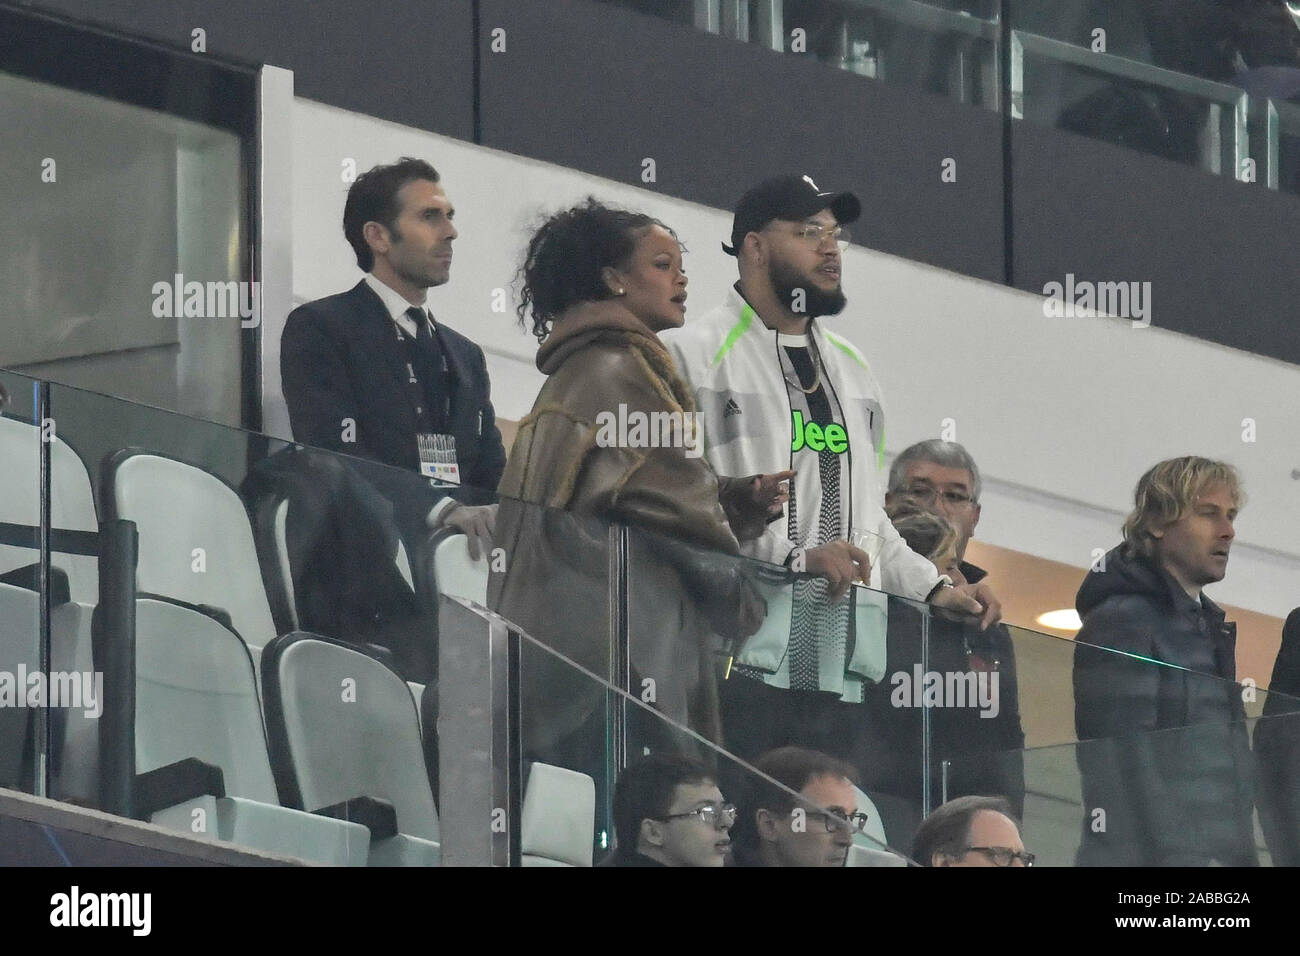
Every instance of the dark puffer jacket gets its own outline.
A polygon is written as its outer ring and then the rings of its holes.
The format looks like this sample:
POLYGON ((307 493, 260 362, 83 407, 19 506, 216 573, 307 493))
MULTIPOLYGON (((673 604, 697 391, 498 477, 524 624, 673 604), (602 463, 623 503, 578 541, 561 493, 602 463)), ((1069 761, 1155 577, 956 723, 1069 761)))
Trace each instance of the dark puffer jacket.
POLYGON ((1291 612, 1286 621, 1263 712, 1264 719, 1255 724, 1254 738, 1258 769, 1258 802, 1261 824, 1274 866, 1300 866, 1300 607, 1291 612))
POLYGON ((1127 558, 1118 547, 1105 556, 1105 570, 1088 573, 1075 602, 1084 623, 1077 637, 1073 675, 1076 725, 1085 814, 1078 865, 1158 866, 1165 865, 1256 865, 1252 826, 1253 768, 1240 687, 1235 683, 1235 627, 1209 598, 1194 599, 1166 572, 1143 558, 1127 558))

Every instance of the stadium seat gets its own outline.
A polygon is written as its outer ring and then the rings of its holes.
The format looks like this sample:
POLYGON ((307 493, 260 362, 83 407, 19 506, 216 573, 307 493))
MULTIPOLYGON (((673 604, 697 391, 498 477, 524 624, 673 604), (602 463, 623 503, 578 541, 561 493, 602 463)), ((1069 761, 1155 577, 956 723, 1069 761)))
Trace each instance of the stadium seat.
MULTIPOLYGON (((34 424, 0 416, 0 522, 39 526, 40 448, 40 431, 34 424)), ((59 529, 96 532, 98 525, 91 480, 82 459, 71 447, 57 438, 50 443, 50 506, 52 526, 59 529)), ((90 606, 98 602, 98 564, 95 556, 60 554, 51 557, 51 564, 66 571, 71 600, 90 606)), ((37 562, 40 556, 36 550, 0 544, 0 574, 37 562)))
POLYGON ((871 848, 856 843, 850 848, 845 867, 908 867, 908 861, 901 855, 886 850, 871 848))
POLYGON ((425 767, 419 716, 410 690, 400 675, 385 662, 354 647, 316 635, 293 633, 276 638, 265 649, 263 675, 267 699, 268 730, 280 794, 286 804, 301 808, 337 808, 331 811, 350 815, 391 814, 391 826, 386 837, 382 828, 375 831, 369 858, 371 865, 436 865, 438 861, 439 820, 425 767))
POLYGON ((199 467, 175 459, 137 449, 126 449, 112 456, 106 467, 104 498, 109 517, 134 521, 139 531, 138 589, 186 603, 222 609, 229 615, 234 631, 243 639, 257 664, 262 649, 276 634, 248 515, 237 492, 217 477, 199 467))
MULTIPOLYGON (((54 552, 50 559, 56 591, 51 596, 51 665, 55 671, 93 672, 90 631, 91 614, 98 599, 98 557, 54 552)), ((40 523, 40 431, 34 424, 0 416, 0 521, 36 527, 40 523)), ((52 711, 51 738, 52 797, 93 805, 97 795, 97 734, 95 721, 78 708, 52 711)), ((57 436, 51 444, 50 511, 53 529, 96 532, 98 523, 90 476, 80 456, 57 436)), ((12 671, 21 660, 31 672, 39 667, 39 597, 32 585, 0 585, 0 668, 12 671)), ((4 707, 0 713, 0 785, 14 785, 31 710, 4 707)), ((36 565, 40 557, 37 549, 0 544, 0 575, 36 565)))
POLYGON ((593 779, 585 774, 542 763, 534 763, 530 770, 522 811, 522 865, 528 867, 552 866, 563 867, 588 867, 592 866, 595 813, 595 787, 593 779))
MULTIPOLYGON (((17 676, 21 667, 29 671, 39 669, 39 642, 40 608, 39 595, 36 591, 0 583, 0 670, 17 676)), ((0 787, 19 788, 22 773, 22 760, 31 711, 24 707, 9 704, 0 706, 0 787)), ((25 687, 15 687, 15 693, 25 693, 25 687)))
MULTIPOLYGON (((298 630, 300 622, 295 597, 287 543, 288 517, 290 502, 287 496, 278 493, 271 501, 258 501, 259 553, 262 557, 264 577, 268 583, 267 590, 277 627, 282 634, 298 630)), ((395 559, 396 567, 404 580, 414 591, 415 587, 411 566, 405 546, 399 537, 395 559)), ((408 681, 408 685, 419 708, 425 687, 420 683, 408 681)))
MULTIPOLYGON (((268 594, 278 629, 282 634, 298 629, 300 622, 294 588, 287 541, 287 533, 290 504, 289 498, 281 494, 269 502, 258 502, 259 552, 270 565, 264 569, 268 594)), ((410 562, 405 546, 399 537, 394 561, 400 575, 414 591, 415 585, 410 562)))
MULTIPOLYGON (((87 708, 63 707, 51 710, 51 797, 92 806, 97 802, 97 716, 87 715, 87 708)), ((39 641, 40 600, 37 591, 0 583, 0 670, 17 676, 20 666, 29 674, 40 670, 39 641)), ((92 609, 76 602, 66 601, 51 607, 51 662, 54 672, 94 674, 90 625, 92 609)), ((0 786, 19 787, 23 754, 31 728, 33 709, 0 703, 0 786)), ((19 686, 15 692, 25 693, 26 687, 19 686)))
MULTIPOLYGON (((85 708, 64 708, 54 712, 52 726, 51 795, 56 799, 92 806, 99 804, 98 753, 98 716, 89 716, 85 708)), ((92 626, 93 608, 74 600, 51 608, 51 663, 56 672, 85 674, 97 671, 93 655, 92 626)), ((96 702, 102 711, 103 700, 96 702)))
POLYGON ((466 536, 461 532, 448 528, 431 537, 433 577, 436 594, 432 595, 433 606, 437 606, 438 597, 444 593, 485 605, 486 601, 489 569, 489 555, 481 555, 477 561, 470 559, 466 536))
POLYGON ((155 823, 196 835, 324 863, 364 865, 371 836, 364 826, 280 806, 268 754, 252 659, 246 646, 235 632, 200 608, 150 595, 136 601, 136 680, 135 753, 138 809, 155 823), (193 787, 172 772, 196 761, 219 771, 219 786, 193 787))

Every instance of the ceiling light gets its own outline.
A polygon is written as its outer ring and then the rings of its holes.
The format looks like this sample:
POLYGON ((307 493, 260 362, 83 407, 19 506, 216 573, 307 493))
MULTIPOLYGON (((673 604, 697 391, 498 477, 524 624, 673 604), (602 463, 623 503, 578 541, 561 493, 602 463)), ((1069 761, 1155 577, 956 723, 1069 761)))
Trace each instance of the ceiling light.
POLYGON ((1076 631, 1081 628, 1082 623, 1077 611, 1071 608, 1067 608, 1046 612, 1038 616, 1034 621, 1038 624, 1054 630, 1069 631, 1076 631))

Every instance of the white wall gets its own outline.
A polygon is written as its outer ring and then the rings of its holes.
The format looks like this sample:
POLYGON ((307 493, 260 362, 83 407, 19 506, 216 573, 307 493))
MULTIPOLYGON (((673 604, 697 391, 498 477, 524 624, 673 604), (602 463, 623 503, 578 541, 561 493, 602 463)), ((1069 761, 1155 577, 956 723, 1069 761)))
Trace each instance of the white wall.
MULTIPOLYGON (((1138 330, 1117 319, 1045 319, 1039 297, 855 246, 846 255, 844 286, 851 305, 832 323, 866 352, 885 391, 889 454, 919 439, 937 436, 948 418, 986 475, 980 539, 1084 568, 1094 548, 1113 547, 1136 480, 1155 460, 1192 453, 1230 460, 1243 472, 1250 501, 1240 517, 1229 577, 1210 591, 1218 600, 1281 616, 1300 602, 1300 482, 1290 476, 1300 465, 1300 368, 1162 330, 1159 297, 1154 298, 1153 327, 1138 330), (1255 419, 1258 441, 1242 442, 1242 418, 1255 419)), ((516 419, 528 411, 542 380, 532 363, 536 343, 509 315, 492 311, 494 289, 510 288, 521 251, 537 214, 577 201, 587 194, 652 213, 675 228, 686 244, 692 314, 699 315, 723 296, 735 277, 735 262, 719 250, 731 227, 729 213, 299 99, 293 117, 294 298, 301 302, 348 288, 361 277, 341 231, 344 158, 353 158, 359 171, 406 154, 426 158, 438 168, 457 213, 458 238, 450 283, 431 292, 430 305, 439 319, 480 343, 487 353, 498 415, 516 419)), ((267 316, 266 336, 278 336, 284 317, 267 316)))

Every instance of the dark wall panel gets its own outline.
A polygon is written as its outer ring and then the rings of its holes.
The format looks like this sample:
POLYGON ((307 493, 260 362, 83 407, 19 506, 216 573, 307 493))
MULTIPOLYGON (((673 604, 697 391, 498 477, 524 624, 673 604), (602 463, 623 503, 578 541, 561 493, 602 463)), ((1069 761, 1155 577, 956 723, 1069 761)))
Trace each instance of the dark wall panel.
POLYGON ((1067 273, 1092 281, 1151 281, 1152 325, 1300 364, 1300 275, 1295 250, 1300 231, 1300 198, 1269 190, 1261 183, 1242 183, 1109 144, 1019 122, 1013 136, 1014 275, 1017 287, 1040 294, 1047 281, 1064 281, 1067 273))
MULTIPOLYGON (((1005 277, 1001 116, 848 74, 802 57, 768 51, 590 0, 479 0, 480 31, 473 40, 474 0, 38 0, 31 7, 186 49, 194 26, 206 29, 211 54, 253 64, 268 62, 294 70, 299 95, 407 125, 472 140, 475 116, 474 45, 479 53, 482 143, 720 208, 731 208, 744 186, 777 171, 806 171, 825 187, 854 189, 864 198, 865 214, 853 234, 863 245, 996 282, 1005 277), (943 159, 956 160, 956 183, 941 181, 943 159), (642 160, 655 159, 656 183, 642 182, 642 160), (492 51, 495 29, 504 29, 505 52, 492 51)), ((1155 325, 1300 363, 1300 274, 1288 254, 1300 229, 1300 199, 1055 130, 1017 123, 1013 143, 1014 276, 1018 286, 1036 292, 1068 272, 1093 281, 1152 281, 1155 325)))
POLYGON ((998 114, 890 87, 804 59, 738 43, 588 0, 550 0, 544 3, 482 0, 481 28, 483 144, 718 207, 730 209, 745 186, 777 171, 807 172, 824 188, 853 189, 864 199, 864 215, 853 236, 864 245, 987 279, 1003 279, 1001 127, 998 114), (941 162, 949 156, 957 161, 957 182, 941 182, 941 162), (642 183, 642 160, 655 159, 657 183, 642 183), (492 30, 505 29, 505 52, 491 52, 492 30))
POLYGON ((473 136, 472 0, 250 0, 40 0, 30 7, 189 50, 192 29, 205 29, 208 53, 254 64, 266 63, 294 70, 297 95, 400 123, 467 139, 473 136))

